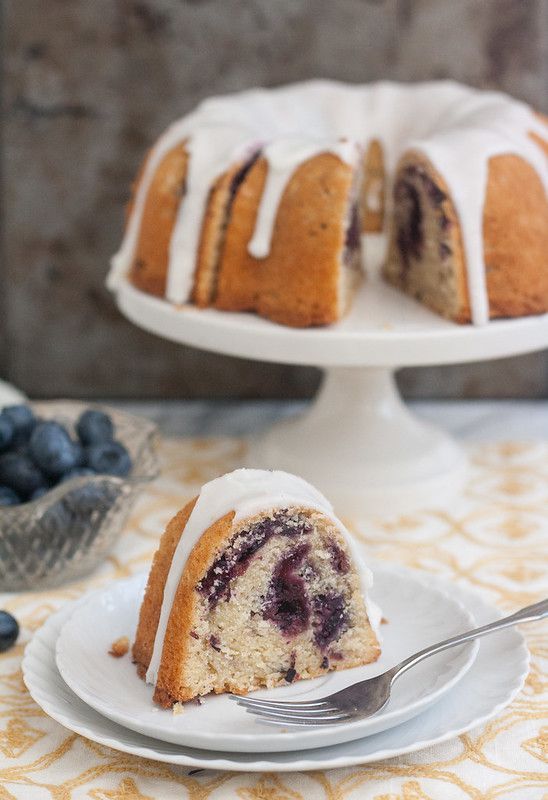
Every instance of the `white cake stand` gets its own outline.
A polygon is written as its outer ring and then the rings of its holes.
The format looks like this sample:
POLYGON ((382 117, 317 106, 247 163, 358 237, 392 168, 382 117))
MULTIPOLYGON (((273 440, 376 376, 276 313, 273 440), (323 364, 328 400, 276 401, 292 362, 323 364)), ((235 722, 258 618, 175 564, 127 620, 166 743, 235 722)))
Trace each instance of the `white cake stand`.
POLYGON ((539 350, 548 346, 548 315, 494 322, 485 327, 460 326, 444 320, 380 281, 372 278, 360 292, 350 313, 341 323, 325 328, 297 330, 274 324, 253 315, 221 312, 186 306, 178 309, 163 301, 142 293, 125 282, 118 290, 117 301, 122 313, 140 327, 174 341, 225 354, 274 362, 317 366, 326 369, 322 387, 310 410, 297 418, 277 424, 272 430, 251 442, 247 466, 284 469, 302 475, 326 493, 340 513, 367 512, 378 513, 399 511, 445 501, 461 489, 466 473, 466 459, 461 447, 444 432, 418 420, 403 403, 393 378, 398 367, 435 365, 484 360, 539 350))

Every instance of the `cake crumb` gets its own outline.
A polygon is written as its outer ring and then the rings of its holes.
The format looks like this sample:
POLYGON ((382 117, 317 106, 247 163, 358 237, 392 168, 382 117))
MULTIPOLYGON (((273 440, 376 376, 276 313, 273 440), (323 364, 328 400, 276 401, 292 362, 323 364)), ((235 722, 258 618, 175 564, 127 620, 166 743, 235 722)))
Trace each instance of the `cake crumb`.
POLYGON ((184 704, 180 702, 176 702, 173 706, 172 709, 173 715, 179 715, 184 713, 185 709, 184 704))
POLYGON ((110 655, 116 658, 120 658, 127 654, 129 650, 130 644, 128 636, 122 636, 113 642, 109 651, 108 651, 110 655))

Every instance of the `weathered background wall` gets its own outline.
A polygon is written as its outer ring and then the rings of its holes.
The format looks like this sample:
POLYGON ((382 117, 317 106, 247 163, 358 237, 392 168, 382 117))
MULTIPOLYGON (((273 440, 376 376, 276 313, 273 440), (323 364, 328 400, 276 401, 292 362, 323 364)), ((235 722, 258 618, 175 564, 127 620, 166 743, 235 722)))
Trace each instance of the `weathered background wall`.
MULTIPOLYGON (((314 390, 318 374, 313 370, 267 365, 213 355, 167 343, 135 328, 121 317, 103 285, 109 258, 119 242, 127 191, 144 151, 170 121, 208 95, 261 84, 270 85, 317 76, 359 81, 389 78, 404 80, 451 77, 477 86, 502 88, 548 112, 548 4, 539 0, 176 0, 4 0, 3 244, 0 328, 1 344, 0 374, 32 395, 118 397, 247 397, 306 396, 314 390)), ((406 394, 417 396, 547 396, 548 364, 545 353, 486 364, 406 371, 401 377, 406 394)))

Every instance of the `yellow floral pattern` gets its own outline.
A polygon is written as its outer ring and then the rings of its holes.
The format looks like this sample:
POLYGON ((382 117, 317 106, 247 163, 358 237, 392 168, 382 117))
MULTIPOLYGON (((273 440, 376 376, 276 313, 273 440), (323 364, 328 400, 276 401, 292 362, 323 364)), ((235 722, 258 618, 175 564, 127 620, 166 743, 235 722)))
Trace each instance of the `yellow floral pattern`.
MULTIPOLYGON (((115 550, 98 572, 84 582, 48 592, 1 596, 0 605, 16 615, 23 629, 18 644, 0 657, 0 800, 171 800, 383 800, 535 800, 548 797, 548 632, 542 622, 524 629, 533 659, 524 692, 492 722, 435 748, 363 767, 295 774, 224 773, 191 770, 125 755, 71 733, 47 717, 32 701, 22 681, 20 665, 25 643, 53 611, 90 588, 144 570, 149 563, 160 533, 171 515, 195 494, 201 484, 241 462, 245 452, 242 443, 232 439, 168 440, 161 445, 162 477, 142 496, 115 550)), ((466 493, 452 508, 429 509, 395 518, 345 520, 371 556, 440 574, 451 580, 472 586, 506 612, 547 595, 548 555, 548 442, 505 442, 471 447, 472 472, 466 493)))

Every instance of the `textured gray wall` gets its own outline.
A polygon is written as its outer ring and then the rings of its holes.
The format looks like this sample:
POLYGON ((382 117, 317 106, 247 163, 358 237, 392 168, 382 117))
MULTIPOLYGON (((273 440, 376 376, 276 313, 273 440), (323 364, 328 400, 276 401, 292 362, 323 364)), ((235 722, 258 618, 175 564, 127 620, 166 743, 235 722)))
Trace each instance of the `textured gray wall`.
MULTIPOLYGON (((33 395, 165 397, 233 396, 238 397, 307 396, 316 385, 317 372, 227 358, 176 346, 140 331, 121 317, 103 285, 109 257, 119 243, 128 188, 146 148, 172 119, 191 108, 205 96, 259 84, 270 85, 318 76, 357 81, 390 78, 405 80, 451 77, 480 87, 499 87, 548 111, 547 4, 541 0, 288 0, 4 0, 4 44, 3 187, 5 199, 0 330, 2 347, 0 373, 33 395)), ((547 396, 548 361, 540 354, 486 364, 403 372, 401 381, 407 393, 416 396, 547 396)))

